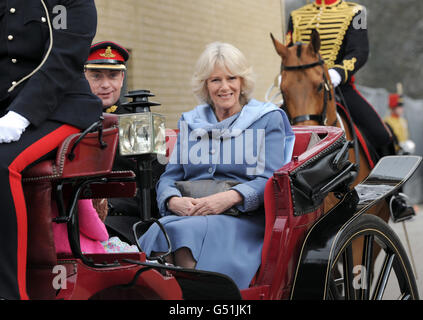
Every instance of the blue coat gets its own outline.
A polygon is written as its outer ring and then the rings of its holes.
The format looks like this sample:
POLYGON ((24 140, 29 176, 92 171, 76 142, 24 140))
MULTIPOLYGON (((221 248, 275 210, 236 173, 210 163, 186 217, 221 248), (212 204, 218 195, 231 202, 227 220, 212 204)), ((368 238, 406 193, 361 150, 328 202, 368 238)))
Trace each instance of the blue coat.
MULTIPOLYGON (((226 180, 237 180, 242 182, 232 188, 241 194, 244 200, 237 208, 243 212, 253 211, 263 205, 265 184, 275 171, 291 160, 295 137, 285 113, 274 105, 252 99, 238 114, 219 122, 210 105, 199 105, 194 110, 184 113, 179 122, 179 135, 171 157, 164 173, 157 184, 157 199, 160 212, 164 217, 160 220, 165 226, 174 250, 183 247, 190 248, 197 263, 197 269, 223 273, 231 277, 240 289, 247 288, 261 263, 261 251, 264 234, 264 214, 244 215, 237 217, 225 215, 217 215, 186 217, 177 216, 167 210, 165 201, 172 196, 182 196, 175 186, 175 181, 211 179, 226 180)), ((157 226, 153 225, 140 239, 140 245, 149 256, 152 251, 158 252, 167 250, 165 239, 157 226)))

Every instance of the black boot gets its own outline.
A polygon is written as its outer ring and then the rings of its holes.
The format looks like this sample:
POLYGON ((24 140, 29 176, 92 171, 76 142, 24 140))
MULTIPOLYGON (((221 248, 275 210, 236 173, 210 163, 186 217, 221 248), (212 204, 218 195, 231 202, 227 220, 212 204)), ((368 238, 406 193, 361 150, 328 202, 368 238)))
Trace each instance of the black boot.
POLYGON ((414 216, 415 216, 415 212, 413 207, 408 205, 406 201, 407 196, 402 193, 398 193, 393 195, 389 201, 389 206, 392 220, 396 223, 402 221, 404 221, 410 219, 414 216))

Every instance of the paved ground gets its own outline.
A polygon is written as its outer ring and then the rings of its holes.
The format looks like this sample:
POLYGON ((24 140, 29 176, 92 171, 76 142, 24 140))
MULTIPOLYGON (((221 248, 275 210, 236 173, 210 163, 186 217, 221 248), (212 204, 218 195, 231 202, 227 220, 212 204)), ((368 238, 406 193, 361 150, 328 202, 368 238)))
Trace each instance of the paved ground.
MULTIPOLYGON (((416 210, 416 216, 412 219, 408 221, 404 222, 407 232, 412 254, 414 261, 410 258, 416 273, 418 290, 419 290, 420 299, 423 299, 423 205, 419 205, 420 206, 415 206, 416 210)), ((402 222, 398 223, 390 223, 390 225, 394 230, 397 234, 401 240, 410 257, 410 253, 407 244, 407 238, 406 233, 402 222)))

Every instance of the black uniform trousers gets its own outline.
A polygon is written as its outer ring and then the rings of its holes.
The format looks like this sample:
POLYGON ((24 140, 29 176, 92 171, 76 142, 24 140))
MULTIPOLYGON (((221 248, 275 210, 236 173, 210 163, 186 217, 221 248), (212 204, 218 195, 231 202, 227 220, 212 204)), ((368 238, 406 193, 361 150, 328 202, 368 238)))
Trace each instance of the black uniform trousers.
POLYGON ((47 120, 37 127, 30 125, 22 135, 19 141, 10 143, 0 143, 0 202, 1 206, 0 219, 0 297, 6 299, 28 299, 26 291, 26 270, 27 248, 27 212, 21 180, 21 172, 30 164, 57 148, 68 135, 81 131, 74 127, 57 122, 47 120))
POLYGON ((364 137, 370 145, 372 156, 375 160, 382 156, 395 153, 393 149, 393 139, 391 133, 373 106, 362 96, 353 83, 348 83, 339 87, 342 93, 352 118, 354 122, 361 132, 364 137))

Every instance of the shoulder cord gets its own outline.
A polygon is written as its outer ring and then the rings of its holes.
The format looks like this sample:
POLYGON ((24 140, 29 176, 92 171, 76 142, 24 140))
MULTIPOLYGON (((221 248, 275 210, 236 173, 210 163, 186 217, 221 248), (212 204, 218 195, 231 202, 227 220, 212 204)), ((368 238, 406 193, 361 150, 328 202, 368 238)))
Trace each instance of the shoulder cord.
POLYGON ((40 0, 44 8, 48 25, 50 42, 48 50, 40 64, 30 73, 18 81, 9 88, 8 91, 9 92, 13 91, 17 86, 29 78, 33 75, 43 66, 47 59, 52 49, 53 43, 53 34, 52 27, 49 14, 47 7, 44 2, 44 0, 40 0))

